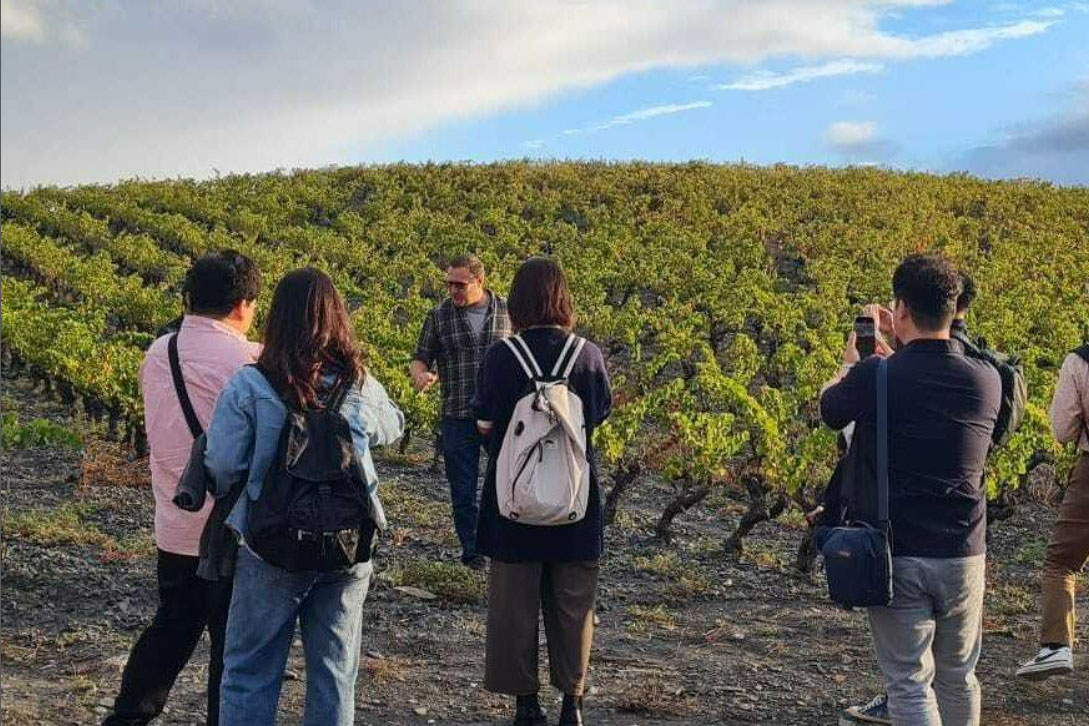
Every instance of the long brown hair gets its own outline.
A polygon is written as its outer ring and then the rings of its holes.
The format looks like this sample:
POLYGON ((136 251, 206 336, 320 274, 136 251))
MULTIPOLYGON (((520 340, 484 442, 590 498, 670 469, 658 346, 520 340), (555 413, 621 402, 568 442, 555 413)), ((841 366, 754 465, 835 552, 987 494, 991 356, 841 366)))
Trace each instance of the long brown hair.
POLYGON ((265 325, 264 348, 258 360, 258 366, 275 388, 302 409, 319 406, 318 393, 322 376, 331 373, 341 377, 350 376, 358 383, 365 374, 363 356, 354 341, 346 305, 327 274, 314 268, 302 268, 288 273, 277 285, 265 325))

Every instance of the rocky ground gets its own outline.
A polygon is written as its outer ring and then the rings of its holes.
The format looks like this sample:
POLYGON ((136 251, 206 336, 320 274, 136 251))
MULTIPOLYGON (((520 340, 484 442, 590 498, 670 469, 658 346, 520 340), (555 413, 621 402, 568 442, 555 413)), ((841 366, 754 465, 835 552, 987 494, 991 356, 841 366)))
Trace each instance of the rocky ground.
MULTIPOLYGON (((842 707, 867 698, 881 688, 863 613, 841 611, 828 603, 820 576, 800 576, 789 567, 803 527, 799 511, 756 529, 740 559, 723 556, 721 543, 741 508, 724 497, 678 519, 676 540, 665 546, 651 537, 654 519, 670 492, 648 481, 631 492, 607 538, 587 715, 589 724, 834 724, 842 707)), ((116 691, 127 651, 155 609, 154 551, 151 537, 152 499, 143 462, 129 462, 117 448, 91 437, 84 452, 60 446, 5 450, 0 457, 3 474, 2 703, 4 724, 90 724, 101 720, 116 691)), ((443 481, 427 464, 380 461, 383 497, 396 530, 383 543, 376 562, 378 573, 365 609, 364 658, 357 691, 357 724, 499 724, 508 716, 507 702, 483 691, 484 578, 458 565, 443 481)), ((996 524, 992 530, 985 639, 980 674, 984 687, 984 723, 990 726, 1063 726, 1089 723, 1089 656, 1078 656, 1079 675, 1042 684, 1022 683, 1011 676, 1017 662, 1033 652, 1039 568, 1055 508, 1026 498, 1009 520, 996 524)), ((205 641, 179 679, 160 724, 203 724, 207 645, 205 641)), ((45 402, 22 380, 4 381, 3 410, 17 410, 22 420, 45 416, 80 429, 64 410, 45 402)), ((282 724, 299 723, 306 678, 300 643, 295 643, 281 701, 282 724)), ((1089 608, 1082 588, 1078 606, 1089 608)))

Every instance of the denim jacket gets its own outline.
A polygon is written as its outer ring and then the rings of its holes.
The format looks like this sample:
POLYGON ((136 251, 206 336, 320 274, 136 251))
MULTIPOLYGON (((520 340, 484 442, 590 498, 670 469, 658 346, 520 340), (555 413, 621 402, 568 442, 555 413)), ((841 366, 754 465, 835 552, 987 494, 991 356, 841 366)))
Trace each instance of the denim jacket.
MULTIPOLYGON (((245 489, 225 522, 245 540, 249 504, 257 499, 275 455, 287 412, 284 403, 268 381, 255 367, 247 366, 234 374, 218 398, 207 437, 205 464, 214 481, 213 493, 216 498, 227 496, 233 486, 246 477, 245 489)), ((339 410, 349 423, 355 448, 363 467, 369 489, 373 493, 379 481, 370 452, 371 447, 391 444, 404 433, 404 415, 389 398, 383 387, 369 371, 362 385, 351 388, 339 410)))

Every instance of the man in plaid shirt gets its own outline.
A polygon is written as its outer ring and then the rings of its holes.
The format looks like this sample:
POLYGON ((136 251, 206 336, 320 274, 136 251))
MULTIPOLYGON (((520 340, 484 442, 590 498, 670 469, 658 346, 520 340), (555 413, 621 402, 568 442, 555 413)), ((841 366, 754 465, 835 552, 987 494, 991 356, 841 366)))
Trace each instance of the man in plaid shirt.
POLYGON ((477 430, 470 404, 474 391, 477 371, 490 344, 511 334, 511 325, 505 300, 485 287, 483 263, 475 255, 462 255, 452 261, 446 271, 446 284, 450 297, 429 313, 425 320, 410 369, 415 389, 423 392, 441 380, 441 435, 446 474, 450 487, 454 524, 462 549, 462 562, 476 570, 485 567, 485 559, 475 552, 475 535, 478 511, 477 492, 480 452, 484 441, 477 430), (431 370, 437 364, 438 374, 431 370))

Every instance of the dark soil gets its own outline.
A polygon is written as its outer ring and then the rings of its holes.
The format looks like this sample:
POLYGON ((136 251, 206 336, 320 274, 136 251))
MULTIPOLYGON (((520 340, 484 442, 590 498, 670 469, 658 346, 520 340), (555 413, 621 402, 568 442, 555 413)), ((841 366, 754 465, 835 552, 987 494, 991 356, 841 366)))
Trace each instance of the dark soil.
MULTIPOLYGON (((863 613, 841 611, 828 603, 821 575, 802 576, 788 566, 803 532, 797 511, 755 529, 740 557, 726 557, 721 546, 744 508, 719 494, 677 520, 674 542, 663 546, 651 537, 656 516, 671 495, 665 486, 645 480, 632 488, 608 534, 587 706, 588 724, 835 724, 842 707, 867 699, 882 688, 863 613)), ((150 543, 153 507, 150 489, 131 485, 142 464, 109 459, 109 447, 93 441, 94 465, 83 466, 80 452, 53 447, 2 452, 3 477, 2 701, 5 724, 86 724, 99 722, 112 702, 128 649, 156 608, 154 556, 150 543), (47 513, 74 509, 82 513, 76 532, 13 527, 28 511, 47 513)), ((364 658, 357 689, 357 724, 499 724, 509 716, 508 700, 482 690, 484 625, 483 578, 458 566, 443 478, 427 466, 381 461, 382 490, 395 532, 383 542, 376 564, 378 573, 365 609, 364 658), (393 588, 410 583, 440 595, 427 602, 393 588)), ((1041 684, 1022 683, 1011 675, 1018 662, 1034 653, 1039 567, 1055 508, 1027 501, 992 529, 984 652, 979 672, 984 688, 984 723, 990 726, 1063 726, 1089 723, 1089 656, 1077 656, 1078 675, 1041 684)), ((205 641, 178 680, 160 724, 203 724, 207 647, 205 641)), ((42 415, 68 422, 71 413, 44 402, 22 381, 4 381, 4 407, 27 419, 42 415)), ((305 679, 300 642, 295 643, 281 700, 282 723, 300 722, 305 679)), ((555 714, 554 693, 545 687, 546 702, 555 714)), ((542 648, 542 683, 547 683, 546 657, 542 648)), ((1082 588, 1078 607, 1089 608, 1082 588)))

